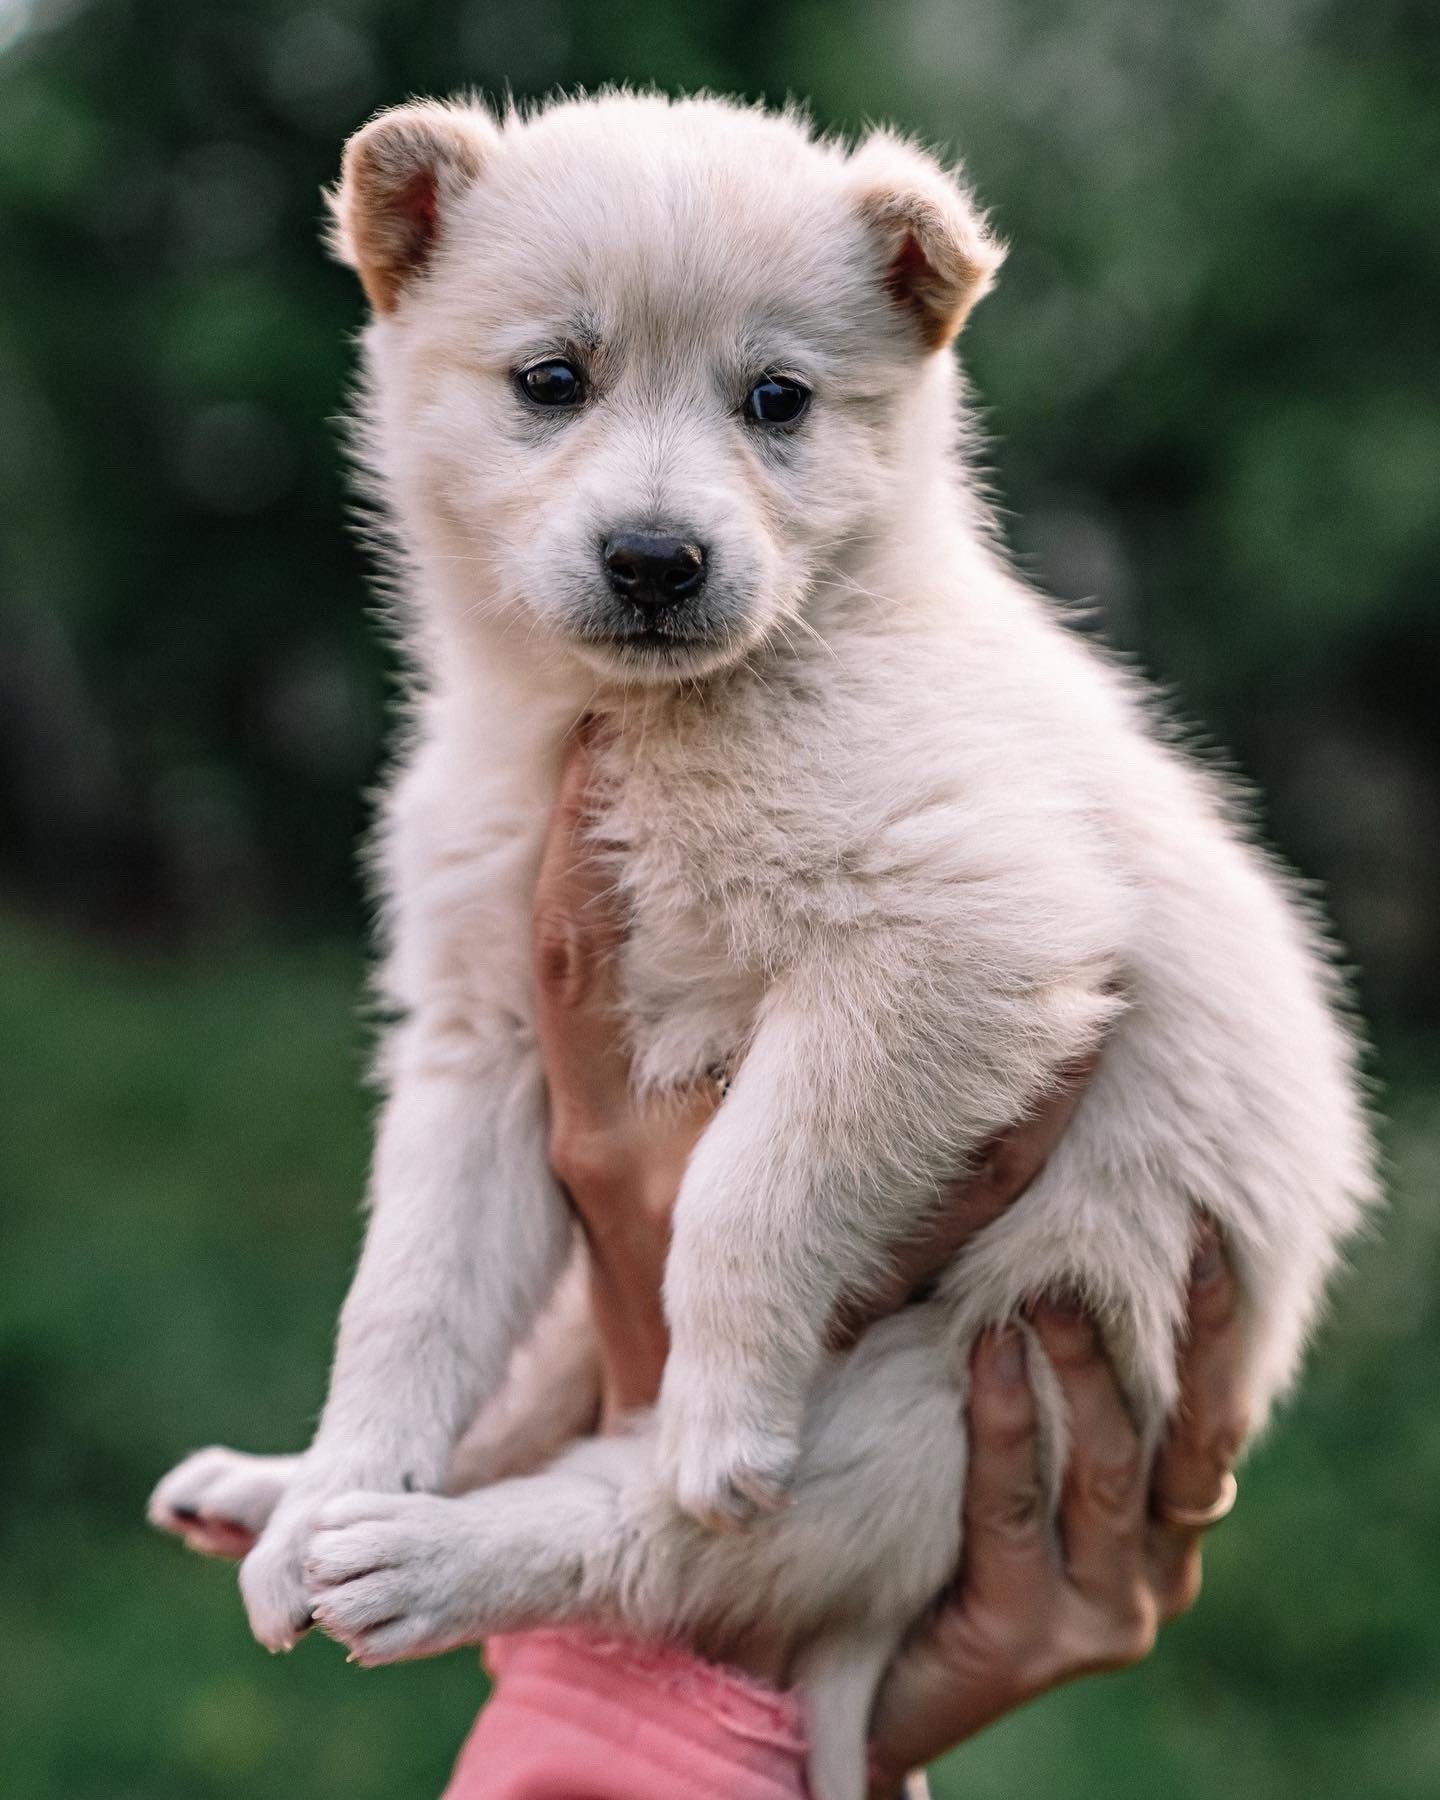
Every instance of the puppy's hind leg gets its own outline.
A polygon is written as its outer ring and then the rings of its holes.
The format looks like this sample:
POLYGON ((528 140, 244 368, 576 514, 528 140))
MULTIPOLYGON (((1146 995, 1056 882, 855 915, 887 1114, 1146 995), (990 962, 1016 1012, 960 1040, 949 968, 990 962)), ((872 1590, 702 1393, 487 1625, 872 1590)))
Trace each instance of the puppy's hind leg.
POLYGON ((577 1241, 565 1272, 529 1337, 515 1352, 502 1387, 483 1409, 454 1450, 446 1485, 447 1493, 460 1494, 510 1478, 535 1473, 571 1443, 593 1430, 600 1410, 600 1360, 589 1297, 589 1259, 577 1241))
POLYGON ((574 1622, 621 1628, 644 1637, 691 1638, 718 1656, 762 1630, 798 1651, 811 1704, 819 1800, 847 1800, 864 1792, 866 1728, 876 1685, 899 1636, 950 1580, 958 1557, 964 1468, 963 1393, 943 1314, 918 1307, 872 1328, 853 1351, 830 1360, 807 1414, 793 1505, 739 1534, 717 1536, 677 1509, 658 1473, 654 1422, 637 1418, 630 1434, 577 1444, 545 1472, 460 1496, 354 1493, 321 1509, 306 1571, 316 1620, 367 1665, 429 1655, 505 1631, 574 1622))

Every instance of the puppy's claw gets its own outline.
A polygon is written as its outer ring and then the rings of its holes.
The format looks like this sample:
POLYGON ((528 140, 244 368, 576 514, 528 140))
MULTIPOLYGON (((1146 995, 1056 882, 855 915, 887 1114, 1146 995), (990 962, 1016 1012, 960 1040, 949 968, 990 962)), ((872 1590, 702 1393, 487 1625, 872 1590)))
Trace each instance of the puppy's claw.
POLYGON ((313 1624, 313 1611, 302 1573, 304 1551, 308 1535, 308 1524, 291 1522, 288 1532, 283 1526, 278 1537, 268 1533, 241 1564, 240 1585, 252 1631, 259 1642, 275 1652, 289 1652, 313 1624))

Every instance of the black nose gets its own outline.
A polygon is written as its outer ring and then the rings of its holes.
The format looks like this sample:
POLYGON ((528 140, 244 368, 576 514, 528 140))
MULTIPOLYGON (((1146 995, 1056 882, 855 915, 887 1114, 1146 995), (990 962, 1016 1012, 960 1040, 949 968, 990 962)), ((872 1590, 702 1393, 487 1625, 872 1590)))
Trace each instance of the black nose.
POLYGON ((617 594, 641 606, 666 606, 696 593, 706 580, 706 555, 703 546, 658 532, 637 530, 617 533, 604 543, 602 554, 608 580, 617 594))

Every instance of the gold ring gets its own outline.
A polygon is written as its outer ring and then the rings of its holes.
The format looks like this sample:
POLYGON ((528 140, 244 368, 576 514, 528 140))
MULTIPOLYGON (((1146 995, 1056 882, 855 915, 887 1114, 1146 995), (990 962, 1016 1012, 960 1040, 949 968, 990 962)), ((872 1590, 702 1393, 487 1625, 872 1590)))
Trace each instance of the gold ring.
POLYGON ((1220 1522, 1233 1510, 1238 1494, 1238 1484, 1233 1473, 1227 1472, 1223 1479, 1219 1495, 1211 1505, 1203 1508, 1185 1508, 1162 1502, 1157 1503, 1156 1510, 1158 1516, 1164 1523, 1183 1530, 1203 1531, 1220 1522))

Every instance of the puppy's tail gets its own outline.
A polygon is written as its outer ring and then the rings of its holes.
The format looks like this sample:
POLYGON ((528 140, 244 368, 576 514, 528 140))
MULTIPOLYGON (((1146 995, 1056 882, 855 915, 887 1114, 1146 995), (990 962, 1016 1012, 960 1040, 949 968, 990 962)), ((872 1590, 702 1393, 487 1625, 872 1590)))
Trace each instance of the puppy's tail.
POLYGON ((868 1787, 867 1739, 869 1722, 879 1684, 899 1642, 894 1631, 831 1635, 817 1641, 800 1659, 796 1681, 808 1726, 808 1784, 812 1800, 865 1800, 868 1787))

